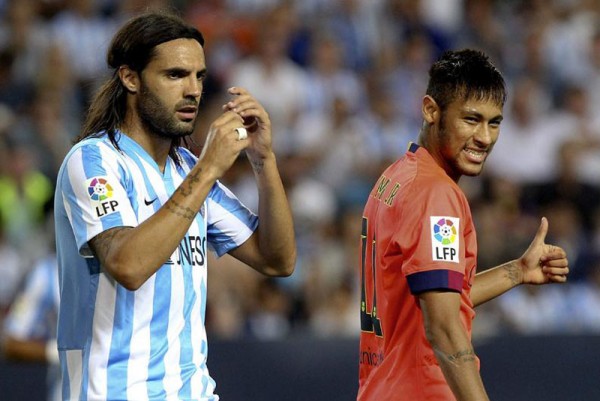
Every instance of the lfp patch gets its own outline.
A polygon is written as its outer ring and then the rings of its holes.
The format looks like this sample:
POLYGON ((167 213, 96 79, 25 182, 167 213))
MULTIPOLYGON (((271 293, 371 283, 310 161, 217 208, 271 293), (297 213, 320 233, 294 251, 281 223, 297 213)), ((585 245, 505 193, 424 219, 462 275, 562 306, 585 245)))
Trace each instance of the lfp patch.
POLYGON ((430 219, 431 225, 432 259, 435 261, 442 261, 459 263, 459 245, 460 219, 455 217, 435 216, 431 216, 430 219))
POLYGON ((95 210, 98 217, 102 217, 117 211, 118 201, 113 199, 114 189, 105 177, 94 177, 86 181, 87 190, 92 206, 95 210))

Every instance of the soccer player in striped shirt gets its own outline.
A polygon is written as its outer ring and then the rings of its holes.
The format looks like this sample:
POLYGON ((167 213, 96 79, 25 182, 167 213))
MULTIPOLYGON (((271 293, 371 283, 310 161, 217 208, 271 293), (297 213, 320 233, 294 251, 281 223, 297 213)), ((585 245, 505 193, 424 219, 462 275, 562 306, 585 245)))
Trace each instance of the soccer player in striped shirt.
POLYGON ((207 366, 207 339, 204 325, 207 282, 207 248, 221 255, 227 253, 268 276, 289 276, 294 268, 296 251, 291 215, 272 149, 271 126, 267 111, 243 88, 229 88, 230 99, 223 107, 223 113, 212 122, 199 159, 180 145, 181 140, 192 133, 207 71, 201 33, 175 16, 164 13, 146 13, 129 20, 114 36, 108 52, 108 63, 114 73, 100 89, 89 109, 81 137, 65 159, 58 174, 55 209, 61 299, 58 326, 58 346, 63 378, 62 393, 65 400, 219 400, 207 366), (219 180, 244 149, 253 169, 259 193, 258 216, 244 206, 219 180))
POLYGON ((471 342, 471 328, 475 307, 521 284, 563 283, 567 280, 568 263, 564 249, 544 243, 549 224, 544 217, 530 246, 520 258, 476 274, 477 246, 475 230, 468 202, 457 182, 462 175, 475 176, 479 174, 487 157, 498 137, 505 96, 504 78, 483 53, 468 49, 456 52, 447 52, 431 67, 429 84, 422 103, 423 123, 418 144, 411 144, 405 155, 386 169, 371 192, 363 213, 360 273, 361 295, 361 322, 358 400, 435 401, 484 401, 488 399, 479 371, 479 363, 471 342))

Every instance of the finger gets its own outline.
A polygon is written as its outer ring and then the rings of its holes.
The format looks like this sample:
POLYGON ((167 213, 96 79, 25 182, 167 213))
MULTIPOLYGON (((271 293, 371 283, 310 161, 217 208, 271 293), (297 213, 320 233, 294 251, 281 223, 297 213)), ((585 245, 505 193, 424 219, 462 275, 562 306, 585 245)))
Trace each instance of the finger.
POLYGON ((559 258, 561 259, 556 259, 541 261, 542 266, 547 267, 568 267, 568 259, 564 258, 559 258))
POLYGON ((231 100, 227 102, 224 106, 227 110, 230 110, 239 114, 243 115, 244 112, 250 110, 256 110, 260 111, 261 109, 259 104, 256 99, 255 99, 250 96, 241 96, 231 100))
POLYGON ((569 273, 569 269, 568 267, 552 268, 548 267, 544 267, 542 270, 544 274, 551 276, 567 276, 569 273))
POLYGON ((234 86, 229 88, 228 88, 227 92, 232 95, 246 95, 250 93, 245 89, 246 88, 234 86))
POLYGON ((238 140, 246 140, 248 136, 247 130, 243 127, 242 127, 235 128, 235 129, 238 135, 238 140))
POLYGON ((232 111, 224 110, 225 112, 221 115, 214 121, 214 125, 218 127, 225 126, 229 125, 233 127, 240 126, 243 121, 242 117, 238 114, 232 111))
POLYGON ((544 243, 548 230, 548 220, 544 217, 542 217, 540 225, 536 234, 534 238, 533 243, 542 244, 544 243))
POLYGON ((566 259, 567 254, 566 253, 562 248, 553 246, 553 247, 548 250, 540 257, 540 261, 543 262, 560 259, 566 259))
POLYGON ((551 281, 557 283, 563 283, 567 282, 568 279, 566 275, 549 275, 548 278, 551 281))

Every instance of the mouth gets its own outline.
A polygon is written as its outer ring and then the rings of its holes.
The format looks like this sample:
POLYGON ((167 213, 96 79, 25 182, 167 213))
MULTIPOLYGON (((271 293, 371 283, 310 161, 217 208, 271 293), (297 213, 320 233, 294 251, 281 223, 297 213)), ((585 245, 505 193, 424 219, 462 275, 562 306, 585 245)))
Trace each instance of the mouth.
POLYGON ((488 152, 484 150, 478 149, 468 148, 464 148, 463 151, 467 157, 467 158, 470 162, 479 164, 484 162, 487 156, 488 152))
POLYGON ((177 109, 177 113, 181 118, 182 119, 186 121, 189 121, 193 120, 196 116, 197 111, 197 107, 193 106, 187 106, 177 109))

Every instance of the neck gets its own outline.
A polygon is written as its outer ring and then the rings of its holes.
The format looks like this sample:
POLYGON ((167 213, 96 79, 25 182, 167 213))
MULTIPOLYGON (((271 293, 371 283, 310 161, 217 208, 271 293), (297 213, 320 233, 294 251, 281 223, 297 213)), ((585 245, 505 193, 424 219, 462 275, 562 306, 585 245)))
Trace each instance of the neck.
POLYGON ((172 140, 168 138, 164 138, 149 132, 147 128, 143 127, 138 118, 134 121, 130 121, 127 118, 120 128, 123 133, 131 138, 139 144, 150 156, 157 164, 161 172, 164 172, 167 158, 172 145, 172 140))

